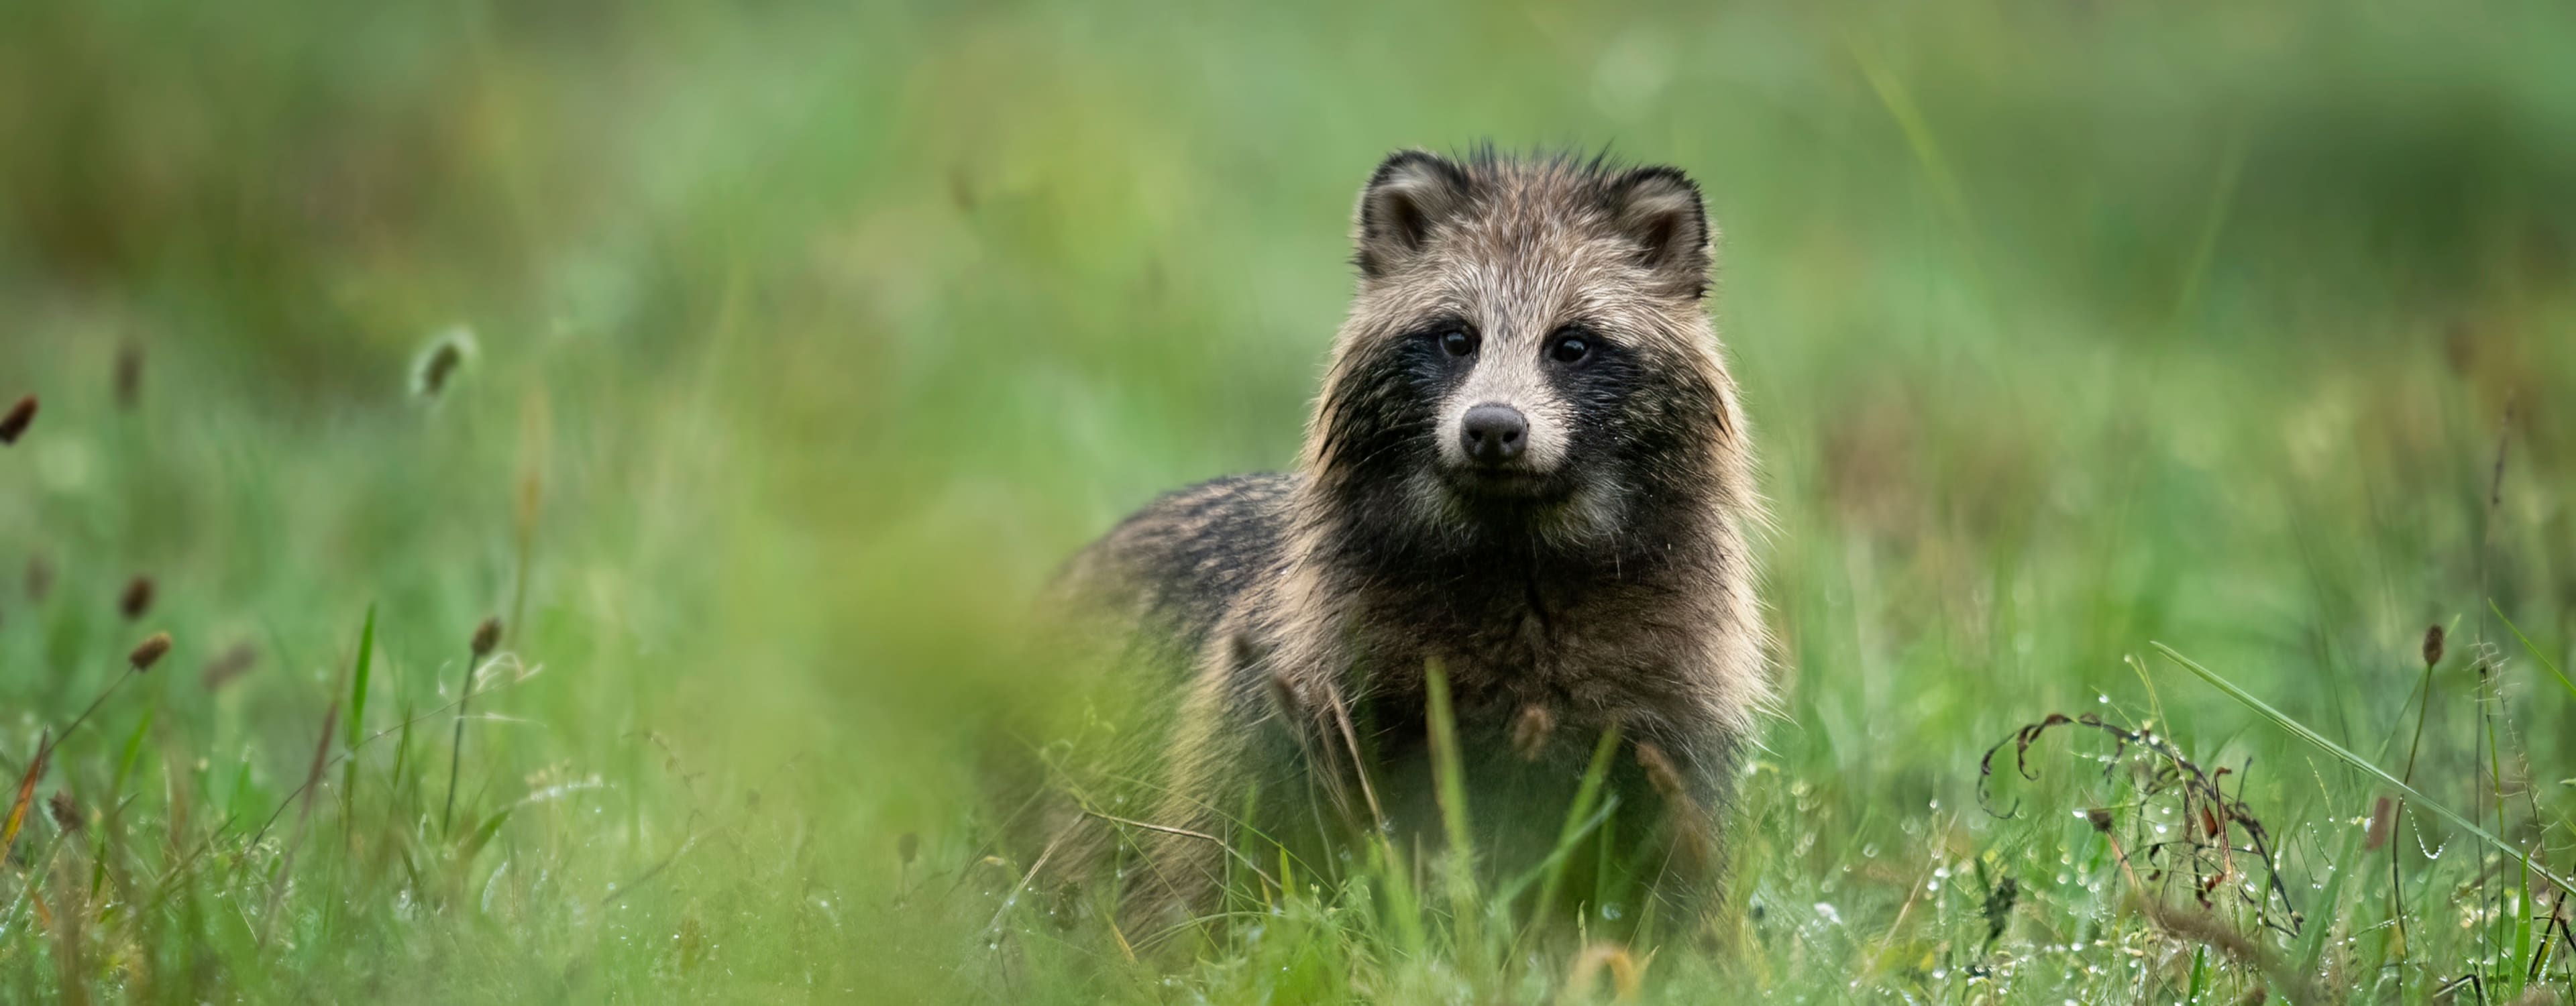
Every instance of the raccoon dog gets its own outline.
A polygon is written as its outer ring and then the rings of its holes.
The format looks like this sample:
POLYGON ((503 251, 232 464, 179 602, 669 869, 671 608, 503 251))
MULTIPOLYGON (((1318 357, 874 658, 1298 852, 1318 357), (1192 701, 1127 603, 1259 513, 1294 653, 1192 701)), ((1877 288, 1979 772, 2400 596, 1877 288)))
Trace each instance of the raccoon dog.
POLYGON ((1410 149, 1387 157, 1366 183, 1356 211, 1357 294, 1337 337, 1295 470, 1214 480, 1161 498, 1076 556, 1056 585, 1060 605, 1120 642, 1114 668, 1173 703, 1131 815, 1075 814, 1126 840, 1124 915, 1173 922, 1215 909, 1229 874, 1248 879, 1282 858, 1240 852, 1280 842, 1294 862, 1317 863, 1380 835, 1401 853, 1438 844, 1442 832, 1427 723, 1435 674, 1450 694, 1478 859, 1496 870, 1528 865, 1554 847, 1581 777, 1603 750, 1616 809, 1586 834, 1619 850, 1660 906, 1699 919, 1717 882, 1717 835, 1737 762, 1769 693, 1748 532, 1762 520, 1738 395, 1707 311, 1713 236, 1697 186, 1678 169, 1483 152, 1457 160, 1410 149))

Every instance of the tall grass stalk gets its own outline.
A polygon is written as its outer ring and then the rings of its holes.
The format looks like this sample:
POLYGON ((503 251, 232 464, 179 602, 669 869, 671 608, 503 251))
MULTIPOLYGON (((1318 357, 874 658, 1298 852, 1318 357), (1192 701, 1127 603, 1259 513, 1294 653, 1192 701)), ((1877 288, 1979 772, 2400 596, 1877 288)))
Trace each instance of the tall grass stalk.
POLYGON ((1475 879, 1475 857, 1464 771, 1446 670, 1438 660, 1428 662, 1425 669, 1426 702, 1433 771, 1447 847, 1440 858, 1444 885, 1450 898, 1455 945, 1470 976, 1484 974, 1490 954, 1483 937, 1482 903, 1475 879))
POLYGON ((2167 658, 2300 739, 2394 788, 2409 801, 2433 812, 2493 848, 2524 861, 2534 874, 2565 893, 2576 894, 2576 882, 2530 863, 2529 853, 2508 843, 2473 820, 2434 801, 2396 777, 2276 709, 2215 672, 2161 642, 2150 641, 2150 645, 2167 658))
POLYGON ((498 617, 488 618, 479 625, 469 641, 469 658, 465 663, 451 748, 451 768, 441 820, 442 835, 451 833, 457 784, 461 765, 462 745, 477 673, 482 664, 496 648, 503 632, 498 617))
MULTIPOLYGON (((352 752, 363 738, 364 714, 372 680, 376 619, 376 605, 371 602, 365 614, 350 676, 348 704, 349 714, 346 720, 346 744, 352 752)), ((343 786, 340 794, 343 818, 352 819, 358 787, 357 782, 358 761, 353 757, 346 760, 343 772, 343 786)), ((344 834, 344 839, 353 839, 354 835, 344 834)))

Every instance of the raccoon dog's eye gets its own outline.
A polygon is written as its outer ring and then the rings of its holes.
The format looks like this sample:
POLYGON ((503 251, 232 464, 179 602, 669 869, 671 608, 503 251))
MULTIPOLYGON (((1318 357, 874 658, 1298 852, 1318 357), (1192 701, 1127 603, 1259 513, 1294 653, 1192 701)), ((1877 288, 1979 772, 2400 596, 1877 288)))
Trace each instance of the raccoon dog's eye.
POLYGON ((1549 349, 1550 357, 1560 363, 1570 364, 1579 362, 1587 358, 1592 348, 1588 340, 1582 335, 1570 332, 1558 334, 1549 349))
POLYGON ((1444 351, 1454 357, 1464 357, 1474 353, 1477 347, 1477 341, 1474 335, 1462 329, 1451 329, 1439 335, 1439 342, 1444 351))

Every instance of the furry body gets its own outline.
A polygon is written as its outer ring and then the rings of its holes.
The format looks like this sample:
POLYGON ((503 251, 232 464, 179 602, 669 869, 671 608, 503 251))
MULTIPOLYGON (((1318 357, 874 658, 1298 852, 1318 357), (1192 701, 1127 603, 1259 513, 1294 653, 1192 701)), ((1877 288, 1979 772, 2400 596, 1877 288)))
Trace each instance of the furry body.
MULTIPOLYGON (((1296 471, 1214 481, 1161 498, 1076 557, 1058 586, 1074 606, 1129 641, 1132 673, 1166 673, 1179 710, 1159 760, 1152 823, 1205 836, 1323 834, 1324 844, 1375 828, 1437 834, 1424 727, 1427 669, 1439 667, 1452 693, 1473 808, 1498 810, 1479 822, 1479 853, 1508 859, 1544 849, 1603 730, 1622 738, 1613 783, 1626 793, 1627 836, 1659 844, 1673 891, 1703 892, 1714 883, 1718 819, 1768 687, 1746 530, 1761 519, 1737 397, 1705 308, 1712 239, 1696 187, 1676 170, 1483 155, 1460 162, 1409 151, 1386 160, 1362 194, 1357 224, 1359 292, 1339 334, 1296 471)), ((1227 854, 1214 843, 1164 830, 1137 835, 1146 866, 1130 893, 1131 911, 1177 918, 1212 908, 1227 854)))

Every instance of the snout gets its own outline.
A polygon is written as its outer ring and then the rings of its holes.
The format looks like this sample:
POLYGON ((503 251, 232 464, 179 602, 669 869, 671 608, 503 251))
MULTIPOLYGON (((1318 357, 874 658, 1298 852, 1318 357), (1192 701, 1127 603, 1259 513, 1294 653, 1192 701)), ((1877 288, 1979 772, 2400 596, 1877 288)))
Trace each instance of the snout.
POLYGON ((1511 464, 1522 456, 1527 448, 1529 428, 1527 419, 1520 411, 1508 405, 1488 403, 1472 407, 1463 415, 1460 430, 1461 446, 1467 458, 1476 466, 1492 468, 1511 464))

